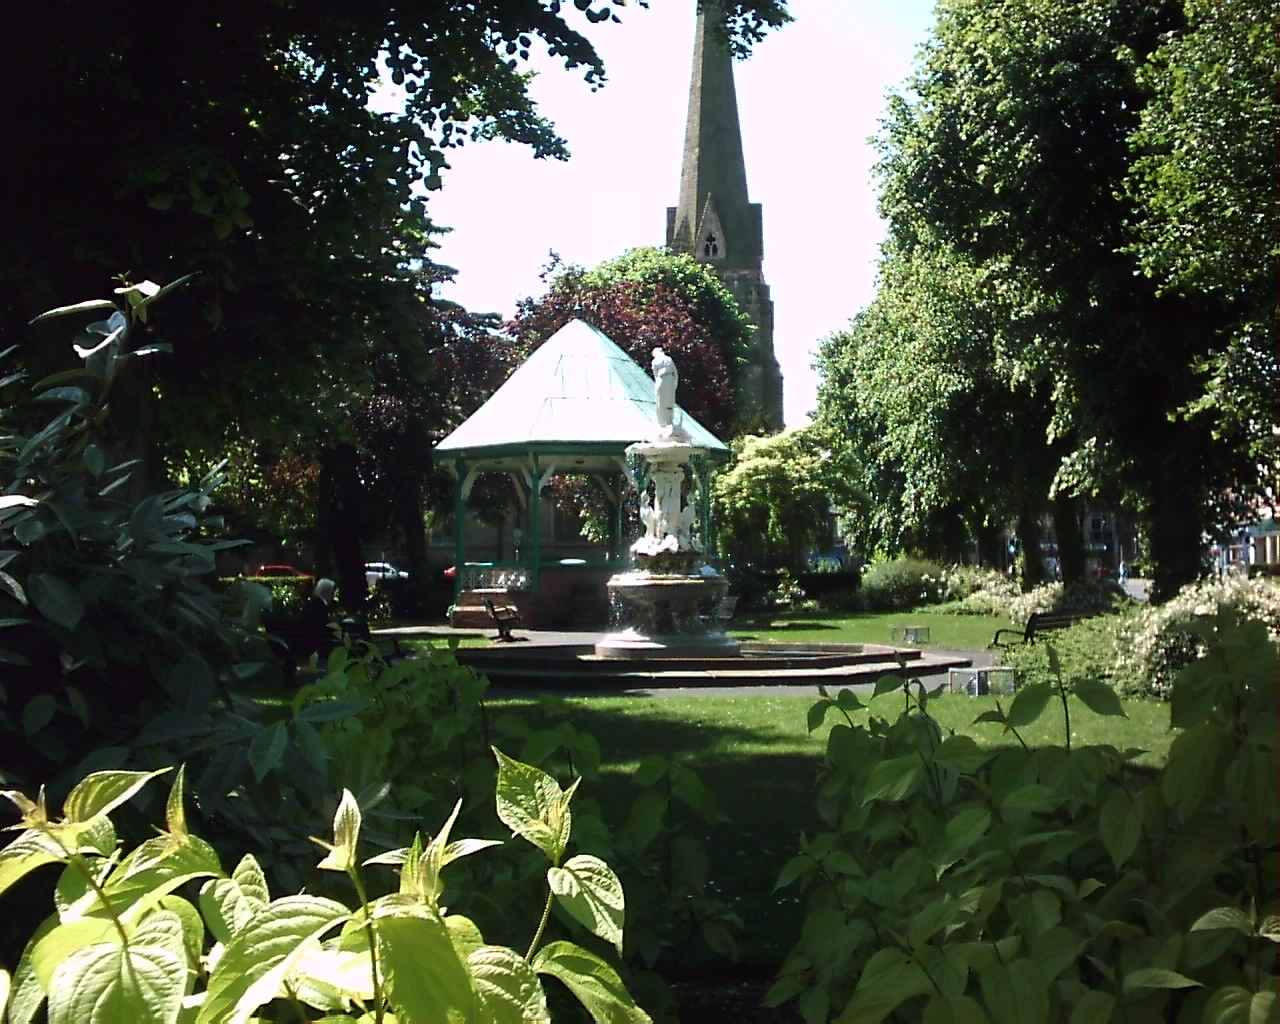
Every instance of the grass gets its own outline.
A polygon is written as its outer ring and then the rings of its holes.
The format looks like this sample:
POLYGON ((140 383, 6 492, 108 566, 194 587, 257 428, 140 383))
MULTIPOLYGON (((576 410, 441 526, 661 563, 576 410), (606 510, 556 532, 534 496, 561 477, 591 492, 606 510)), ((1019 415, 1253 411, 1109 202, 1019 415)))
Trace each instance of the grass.
POLYGON ((730 633, 738 638, 768 641, 862 643, 889 644, 893 627, 920 626, 930 629, 929 646, 952 649, 985 650, 999 628, 1013 628, 1011 623, 998 617, 955 615, 926 610, 888 613, 835 613, 794 610, 774 613, 756 618, 742 616, 730 633))
MULTIPOLYGON (((606 697, 498 698, 487 700, 494 743, 519 758, 518 745, 506 746, 510 719, 537 730, 568 724, 597 738, 602 751, 601 774, 582 783, 581 795, 623 815, 638 791, 631 778, 643 759, 653 754, 682 757, 714 794, 725 814, 724 823, 699 827, 708 840, 712 858, 711 874, 721 895, 730 900, 748 925, 740 937, 747 962, 777 963, 800 929, 801 909, 790 893, 772 893, 780 867, 798 851, 802 834, 821 830, 815 807, 815 784, 828 731, 839 718, 833 710, 820 730, 808 733, 805 716, 818 694, 802 695, 606 697)), ((1172 737, 1168 729, 1168 704, 1126 701, 1127 718, 1101 718, 1071 698, 1072 745, 1110 744, 1120 749, 1136 747, 1150 751, 1140 760, 1152 766, 1164 762, 1172 737)), ((1017 743, 996 724, 973 724, 977 714, 995 706, 997 698, 949 694, 930 701, 929 709, 943 729, 966 733, 986 747, 1017 743)), ((1018 732, 1031 747, 1064 744, 1062 709, 1055 701, 1033 725, 1018 732)), ((902 697, 894 692, 872 702, 874 712, 887 718, 897 715, 902 697)))

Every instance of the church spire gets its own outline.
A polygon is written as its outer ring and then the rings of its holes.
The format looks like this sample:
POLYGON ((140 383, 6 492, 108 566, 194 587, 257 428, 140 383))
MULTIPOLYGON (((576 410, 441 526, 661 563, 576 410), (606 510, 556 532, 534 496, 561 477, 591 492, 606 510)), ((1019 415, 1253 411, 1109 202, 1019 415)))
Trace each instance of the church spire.
POLYGON ((667 244, 670 249, 689 253, 713 268, 756 328, 750 363, 740 383, 743 398, 757 409, 759 425, 776 430, 783 427, 782 380, 773 345, 773 305, 763 275, 762 206, 749 200, 731 55, 723 38, 722 15, 714 0, 704 0, 697 18, 691 83, 678 205, 667 209, 667 244))
POLYGON ((761 258, 760 207, 749 200, 731 56, 721 37, 721 15, 715 4, 705 2, 697 18, 689 103, 678 206, 668 212, 668 244, 720 266, 740 268, 758 266, 761 258))

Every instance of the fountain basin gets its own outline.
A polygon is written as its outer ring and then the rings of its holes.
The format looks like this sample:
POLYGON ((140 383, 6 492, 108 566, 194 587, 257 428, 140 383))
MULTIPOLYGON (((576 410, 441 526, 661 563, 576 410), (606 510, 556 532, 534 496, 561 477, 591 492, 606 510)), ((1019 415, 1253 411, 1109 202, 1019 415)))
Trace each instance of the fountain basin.
POLYGON ((641 570, 617 574, 609 579, 607 586, 614 629, 595 644, 594 653, 604 659, 667 659, 687 657, 733 658, 739 653, 738 641, 724 634, 715 622, 715 611, 728 590, 727 581, 708 566, 689 572, 663 573, 641 570))

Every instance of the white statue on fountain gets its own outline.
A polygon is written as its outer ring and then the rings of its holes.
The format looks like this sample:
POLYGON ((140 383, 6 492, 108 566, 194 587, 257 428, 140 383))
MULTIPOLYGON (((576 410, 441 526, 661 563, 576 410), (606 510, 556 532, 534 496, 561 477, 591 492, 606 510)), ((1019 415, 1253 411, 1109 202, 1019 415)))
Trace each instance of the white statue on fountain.
POLYGON ((679 379, 678 369, 669 355, 660 347, 654 347, 652 365, 654 382, 656 430, 652 440, 634 445, 628 450, 645 457, 654 491, 652 502, 642 498, 640 517, 646 532, 632 547, 633 552, 642 557, 669 556, 687 556, 701 550, 691 537, 696 514, 691 501, 686 508, 685 495, 686 468, 690 458, 697 450, 684 429, 675 423, 675 394, 679 379))

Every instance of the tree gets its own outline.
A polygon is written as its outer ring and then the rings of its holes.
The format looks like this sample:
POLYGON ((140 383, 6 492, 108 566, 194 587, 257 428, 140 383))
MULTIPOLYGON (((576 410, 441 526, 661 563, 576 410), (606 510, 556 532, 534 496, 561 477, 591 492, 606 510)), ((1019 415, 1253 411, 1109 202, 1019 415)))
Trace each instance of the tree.
POLYGON ((1280 61, 1280 43, 1273 28, 1280 19, 1280 4, 1231 0, 1187 0, 1187 30, 1167 37, 1140 77, 1151 93, 1132 139, 1136 154, 1125 183, 1135 207, 1132 250, 1145 273, 1164 291, 1205 296, 1220 306, 1219 345, 1201 359, 1196 368, 1204 377, 1204 395, 1185 410, 1187 415, 1208 417, 1220 434, 1242 437, 1252 458, 1272 471, 1261 483, 1275 496, 1280 482, 1280 437, 1274 428, 1280 421, 1280 368, 1274 343, 1276 257, 1280 254, 1280 199, 1274 181, 1275 142, 1280 125, 1275 99, 1275 73, 1280 61))
MULTIPOLYGON (((418 332, 424 281, 419 273, 431 247, 425 190, 438 187, 452 148, 497 136, 531 146, 539 157, 565 157, 565 144, 531 104, 523 61, 541 45, 596 87, 604 82, 604 67, 587 37, 569 23, 570 8, 533 0, 495 0, 464 6, 377 3, 339 6, 196 4, 175 19, 169 6, 144 0, 123 14, 112 8, 55 0, 43 5, 7 5, 0 26, 16 45, 0 67, 0 90, 10 98, 7 127, 16 145, 6 161, 5 250, 0 256, 0 347, 28 340, 22 325, 68 295, 93 294, 116 274, 138 274, 163 279, 198 270, 190 293, 167 309, 160 329, 178 354, 138 384, 132 408, 142 411, 154 392, 166 400, 136 422, 180 456, 217 451, 227 437, 248 435, 263 443, 287 438, 327 409, 319 398, 338 381, 347 392, 368 390, 367 345, 399 349, 418 332), (369 98, 384 72, 406 93, 403 113, 371 110, 369 98)), ((727 29, 741 49, 787 18, 778 0, 727 4, 727 29)), ((574 4, 588 25, 617 21, 621 3, 574 4)), ((48 335, 26 353, 42 369, 62 359, 48 335)))
POLYGON ((1201 537, 1210 526, 1210 501, 1251 473, 1238 436, 1216 435, 1202 423, 1175 414, 1204 394, 1196 366, 1215 352, 1219 311, 1200 296, 1163 293, 1144 277, 1127 246, 1135 208, 1122 187, 1132 160, 1129 144, 1146 98, 1136 72, 1168 32, 1181 28, 1181 6, 1171 1, 1065 4, 1052 0, 1013 0, 997 5, 957 0, 940 5, 936 31, 910 84, 914 96, 894 99, 882 138, 882 207, 898 246, 943 245, 981 267, 1012 313, 994 337, 996 353, 1051 399, 1050 438, 1070 444, 1055 481, 1056 489, 1085 494, 1114 488, 1139 510, 1155 565, 1155 596, 1166 596, 1199 573, 1201 537))
POLYGON ((546 270, 551 285, 543 298, 522 300, 507 330, 531 352, 572 318, 584 318, 606 334, 643 366, 648 366, 652 347, 661 346, 677 361, 681 380, 678 401, 691 415, 719 437, 729 437, 758 420, 758 410, 739 408, 737 380, 746 366, 753 326, 712 270, 689 255, 653 248, 634 249, 592 270, 559 264, 558 256, 546 270))
POLYGON ((804 569, 806 552, 829 547, 836 516, 855 502, 850 483, 852 478, 842 458, 822 448, 819 433, 809 426, 770 436, 744 435, 734 443, 734 461, 714 479, 713 506, 721 551, 755 563, 798 571, 804 569))

